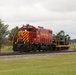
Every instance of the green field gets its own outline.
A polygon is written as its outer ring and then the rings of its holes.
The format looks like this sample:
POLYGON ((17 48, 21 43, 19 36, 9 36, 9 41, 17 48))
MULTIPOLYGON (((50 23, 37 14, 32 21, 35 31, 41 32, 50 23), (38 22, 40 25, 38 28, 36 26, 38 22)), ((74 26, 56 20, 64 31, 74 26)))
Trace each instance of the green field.
POLYGON ((12 47, 13 46, 5 46, 1 48, 1 53, 4 53, 13 52, 12 47))
POLYGON ((75 50, 76 50, 76 43, 73 44, 72 42, 70 49, 75 50))
POLYGON ((64 55, 66 54, 62 55, 58 55, 46 56, 37 56, 33 57, 35 56, 30 57, 32 56, 26 57, 14 58, 10 59, 12 58, 3 59, 0 59, 0 75, 76 75, 76 54, 72 54, 64 55))

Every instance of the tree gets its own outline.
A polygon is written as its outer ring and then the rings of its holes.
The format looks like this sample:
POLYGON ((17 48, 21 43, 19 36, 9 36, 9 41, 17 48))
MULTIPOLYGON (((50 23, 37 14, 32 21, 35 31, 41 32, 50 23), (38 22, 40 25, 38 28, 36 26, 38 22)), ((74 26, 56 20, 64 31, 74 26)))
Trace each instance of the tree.
POLYGON ((7 34, 8 34, 8 30, 6 29, 8 29, 8 25, 4 25, 3 21, 1 19, 0 22, 0 51, 1 53, 1 48, 5 41, 4 40, 7 34))
POLYGON ((12 29, 9 33, 9 40, 12 41, 14 36, 16 36, 19 30, 19 27, 17 25, 16 27, 12 29))

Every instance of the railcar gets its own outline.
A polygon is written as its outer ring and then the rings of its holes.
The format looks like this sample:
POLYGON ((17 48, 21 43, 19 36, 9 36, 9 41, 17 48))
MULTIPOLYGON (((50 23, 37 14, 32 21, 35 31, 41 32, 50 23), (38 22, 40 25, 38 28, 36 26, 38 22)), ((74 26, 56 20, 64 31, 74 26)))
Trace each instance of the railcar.
POLYGON ((53 41, 56 45, 56 49, 58 50, 61 49, 59 50, 65 49, 69 49, 70 45, 70 36, 67 34, 66 36, 65 33, 62 29, 58 34, 54 35, 53 36, 53 41))
POLYGON ((69 48, 69 35, 67 35, 65 36, 63 31, 59 32, 57 35, 53 36, 51 35, 53 35, 53 31, 50 29, 46 29, 42 27, 38 26, 39 27, 35 27, 32 25, 27 24, 25 25, 24 25, 19 29, 18 34, 14 36, 13 41, 13 51, 24 52, 26 52, 35 51, 33 52, 38 51, 49 51, 56 50, 60 48, 69 48))

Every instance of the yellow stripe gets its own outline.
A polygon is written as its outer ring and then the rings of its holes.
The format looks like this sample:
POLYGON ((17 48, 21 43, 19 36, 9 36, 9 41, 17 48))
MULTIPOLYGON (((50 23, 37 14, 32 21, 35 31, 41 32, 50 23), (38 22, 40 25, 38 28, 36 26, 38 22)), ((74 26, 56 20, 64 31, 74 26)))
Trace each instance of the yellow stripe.
POLYGON ((23 36, 23 41, 27 42, 28 40, 29 42, 29 34, 28 33, 24 33, 23 36))
POLYGON ((28 41, 26 40, 29 39, 28 35, 24 40, 24 41, 28 41))
POLYGON ((28 37, 27 33, 23 38, 24 39, 28 37))
POLYGON ((23 37, 24 38, 28 35, 26 34, 24 34, 23 37))

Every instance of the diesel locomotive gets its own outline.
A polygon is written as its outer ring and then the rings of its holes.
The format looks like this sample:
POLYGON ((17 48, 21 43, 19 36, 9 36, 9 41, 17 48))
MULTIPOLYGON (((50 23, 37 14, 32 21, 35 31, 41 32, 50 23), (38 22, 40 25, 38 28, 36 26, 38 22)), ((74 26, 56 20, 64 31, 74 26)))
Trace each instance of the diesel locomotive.
POLYGON ((46 29, 42 27, 38 26, 39 27, 34 27, 33 25, 25 24, 27 25, 23 25, 19 30, 17 34, 17 35, 14 36, 13 41, 13 51, 17 52, 15 51, 22 52, 28 52, 35 51, 33 52, 39 51, 43 51, 41 50, 46 51, 52 51, 62 49, 67 49, 71 46, 69 46, 70 36, 69 35, 65 35, 65 32, 64 31, 60 31, 57 35, 53 35, 53 31, 50 29, 46 29))

